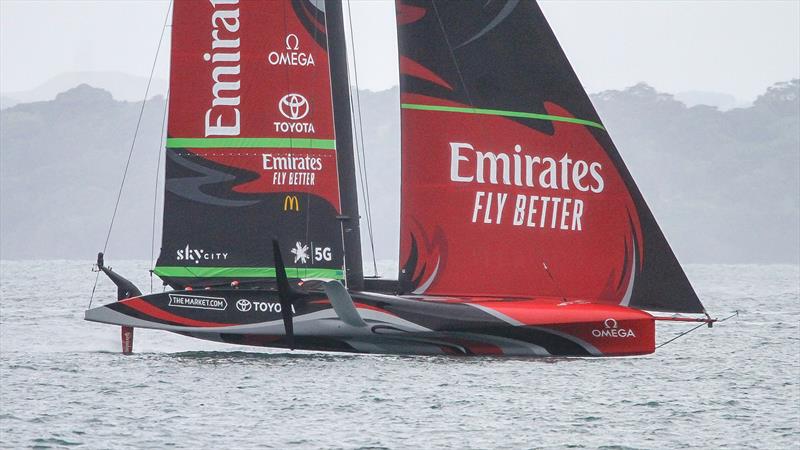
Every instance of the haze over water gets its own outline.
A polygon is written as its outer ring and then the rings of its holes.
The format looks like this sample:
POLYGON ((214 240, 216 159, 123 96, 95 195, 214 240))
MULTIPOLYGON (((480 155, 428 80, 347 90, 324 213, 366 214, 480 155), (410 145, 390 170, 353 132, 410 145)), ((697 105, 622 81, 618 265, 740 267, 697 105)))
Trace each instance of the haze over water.
MULTIPOLYGON (((494 359, 490 358, 409 357, 278 351, 210 343, 163 332, 136 330, 134 356, 119 355, 119 328, 82 321, 94 279, 89 261, 2 261, 0 291, 0 448, 53 448, 81 445, 91 448, 253 448, 613 448, 796 448, 800 439, 800 267, 767 265, 688 265, 687 273, 711 314, 722 318, 738 308, 742 315, 709 329, 703 328, 658 350, 654 355, 631 358, 494 359)), ((145 290, 149 288, 147 261, 123 261, 114 266, 145 290)), ((113 285, 101 279, 94 305, 115 300, 113 285)), ((657 342, 663 342, 691 325, 659 325, 657 342)))

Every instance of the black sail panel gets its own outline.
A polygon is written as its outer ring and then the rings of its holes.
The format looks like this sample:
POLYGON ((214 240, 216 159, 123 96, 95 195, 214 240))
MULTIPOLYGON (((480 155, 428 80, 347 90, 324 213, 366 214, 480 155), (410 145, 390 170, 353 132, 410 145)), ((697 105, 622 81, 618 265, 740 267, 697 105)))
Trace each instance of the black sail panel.
POLYGON ((163 234, 162 249, 154 272, 173 287, 197 287, 232 282, 270 282, 275 276, 271 239, 278 238, 290 278, 344 278, 341 227, 337 217, 341 212, 325 13, 319 2, 300 0, 199 2, 191 0, 176 0, 174 5, 163 234))
POLYGON ((401 285, 404 292, 435 295, 528 297, 547 294, 617 304, 651 310, 698 313, 705 311, 536 2, 528 1, 455 2, 428 0, 401 0, 397 2, 402 121, 401 285))

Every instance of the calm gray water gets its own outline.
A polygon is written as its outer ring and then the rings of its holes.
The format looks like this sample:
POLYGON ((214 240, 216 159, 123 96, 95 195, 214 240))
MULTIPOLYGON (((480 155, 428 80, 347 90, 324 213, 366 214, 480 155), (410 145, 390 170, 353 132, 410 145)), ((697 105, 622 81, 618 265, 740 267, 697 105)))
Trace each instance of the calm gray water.
MULTIPOLYGON (((118 354, 119 328, 82 321, 94 278, 88 261, 3 262, 1 266, 0 339, 0 447, 177 448, 530 448, 800 448, 800 271, 797 266, 738 266, 702 265, 686 267, 689 276, 712 315, 723 316, 739 308, 741 315, 711 329, 703 328, 645 357, 613 359, 509 359, 372 356, 275 351, 210 343, 161 332, 136 330, 136 355, 125 357, 118 354)), ((149 289, 145 262, 123 262, 115 268, 149 289)), ((662 342, 690 325, 667 324, 659 328, 658 340, 662 342)), ((96 297, 103 303, 115 299, 113 287, 103 279, 96 297)))

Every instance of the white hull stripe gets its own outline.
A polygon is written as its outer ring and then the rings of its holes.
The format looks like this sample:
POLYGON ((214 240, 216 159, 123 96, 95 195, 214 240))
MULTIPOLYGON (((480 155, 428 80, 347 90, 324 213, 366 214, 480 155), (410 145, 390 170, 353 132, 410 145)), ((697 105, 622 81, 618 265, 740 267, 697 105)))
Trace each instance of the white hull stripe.
POLYGON ((469 305, 481 310, 505 322, 515 326, 520 326, 545 332, 564 338, 584 348, 586 351, 595 356, 601 356, 602 354, 595 346, 581 339, 566 333, 548 328, 535 326, 529 326, 498 311, 482 305, 469 303, 469 305))

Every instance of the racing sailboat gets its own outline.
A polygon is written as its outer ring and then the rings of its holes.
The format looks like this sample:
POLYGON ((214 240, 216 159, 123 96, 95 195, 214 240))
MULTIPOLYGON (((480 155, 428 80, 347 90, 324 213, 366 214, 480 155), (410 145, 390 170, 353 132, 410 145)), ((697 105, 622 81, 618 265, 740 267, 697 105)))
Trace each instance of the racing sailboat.
POLYGON ((123 326, 123 352, 131 352, 134 327, 158 329, 225 343, 295 349, 397 354, 622 356, 653 353, 655 333, 656 312, 699 314, 682 319, 712 324, 537 4, 532 1, 449 2, 432 0, 397 0, 402 130, 401 157, 400 268, 397 281, 364 278, 362 268, 349 87, 342 7, 340 0, 210 1, 174 0, 162 249, 154 271, 172 290, 147 295, 105 265, 100 253, 97 266, 118 285, 118 301, 85 311, 86 320, 123 326))

